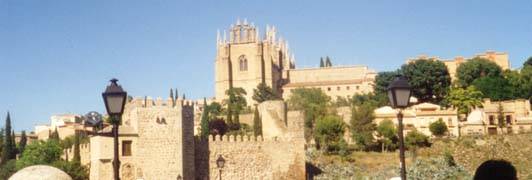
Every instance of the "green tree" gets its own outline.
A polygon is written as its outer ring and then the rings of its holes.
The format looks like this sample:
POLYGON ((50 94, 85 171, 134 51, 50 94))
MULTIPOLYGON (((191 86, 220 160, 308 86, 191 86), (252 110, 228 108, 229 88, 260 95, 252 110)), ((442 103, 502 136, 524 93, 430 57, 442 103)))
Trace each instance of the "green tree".
POLYGON ((425 102, 440 103, 443 99, 448 93, 449 87, 451 84, 451 78, 447 69, 444 63, 440 61, 432 59, 417 59, 406 64, 402 66, 401 70, 404 76, 408 78, 409 83, 412 87, 412 94, 421 102, 425 102))
POLYGON ((315 88, 297 88, 292 90, 292 94, 288 100, 289 107, 294 109, 303 111, 305 120, 304 118, 305 135, 307 142, 313 135, 313 129, 316 119, 317 119, 327 114, 327 109, 330 101, 330 97, 325 94, 321 89, 315 88))
POLYGON ((375 78, 374 91, 374 93, 379 94, 387 94, 387 89, 389 85, 395 78, 396 77, 401 74, 400 72, 396 70, 397 71, 387 71, 379 72, 375 78))
POLYGON ((321 149, 328 153, 335 152, 339 151, 339 146, 343 139, 343 135, 345 130, 345 125, 341 118, 337 116, 333 115, 326 115, 318 118, 314 132, 315 138, 321 149))
POLYGON ((59 160, 62 152, 62 149, 58 141, 49 140, 47 141, 39 141, 29 144, 21 157, 17 162, 17 169, 21 169, 28 166, 39 164, 50 164, 55 161, 59 160))
POLYGON ((2 163, 1 159, 2 160, 1 158, 3 155, 4 142, 5 134, 5 130, 2 128, 0 128, 0 167, 2 163))
POLYGON ((209 106, 209 120, 211 120, 211 121, 218 118, 218 116, 222 113, 223 109, 223 108, 221 104, 217 102, 211 102, 211 104, 209 106))
POLYGON ((349 100, 346 98, 342 96, 337 96, 335 101, 334 102, 334 106, 336 107, 349 106, 350 104, 349 100))
POLYGON ((54 162, 51 165, 55 167, 60 169, 66 173, 70 176, 71 176, 73 180, 85 180, 89 179, 89 169, 86 167, 81 165, 80 162, 76 161, 66 162, 68 161, 59 160, 54 162))
POLYGON ((331 61, 329 57, 330 56, 326 56, 325 67, 332 67, 333 66, 331 61))
POLYGON ((530 57, 523 63, 523 67, 530 66, 532 66, 532 57, 530 57))
POLYGON ((397 138, 397 129, 396 129, 394 124, 391 120, 385 119, 378 124, 377 129, 377 135, 379 138, 381 142, 381 149, 383 153, 393 145, 393 141, 397 138))
POLYGON ((324 61, 322 56, 321 58, 320 56, 320 68, 326 67, 325 66, 324 61))
POLYGON ((514 98, 518 98, 531 99, 532 95, 532 65, 526 65, 520 70, 506 70, 504 73, 504 77, 508 82, 508 83, 513 91, 513 96, 514 98))
POLYGON ((16 168, 16 160, 14 159, 12 159, 8 161, 1 164, 0 167, 0 179, 5 180, 7 180, 11 175, 15 173, 17 169, 16 168))
POLYGON ((258 108, 255 105, 255 108, 253 118, 253 131, 255 136, 263 135, 262 134, 262 122, 260 117, 259 114, 258 108))
POLYGON ((366 150, 370 148, 373 144, 374 136, 373 138, 373 133, 376 129, 376 125, 373 123, 374 117, 374 112, 375 106, 369 103, 365 103, 360 105, 351 107, 352 114, 350 122, 350 127, 352 136, 355 141, 360 148, 366 150))
POLYGON ((444 135, 448 130, 448 128, 444 121, 443 122, 442 118, 439 118, 438 121, 437 121, 430 123, 429 128, 429 129, 433 135, 440 137, 444 135))
POLYGON ((210 133, 209 124, 209 112, 210 108, 208 104, 207 103, 206 98, 204 98, 204 105, 203 112, 201 117, 200 126, 201 129, 200 136, 204 138, 208 137, 210 133))
POLYGON ((473 83, 473 81, 481 77, 496 77, 502 75, 502 70, 500 66, 493 62, 483 58, 476 57, 463 63, 459 65, 456 71, 456 75, 458 84, 462 87, 467 87, 473 83))
POLYGON ((238 130, 240 125, 239 118, 240 113, 247 105, 246 99, 245 99, 244 95, 247 95, 246 91, 242 88, 231 88, 226 91, 226 95, 228 95, 228 99, 224 100, 224 102, 227 106, 228 116, 228 124, 230 129, 233 130, 238 130))
POLYGON ((502 77, 482 77, 473 81, 472 85, 476 87, 477 89, 483 93, 483 97, 485 98, 489 98, 492 100, 496 101, 512 99, 514 98, 514 95, 517 90, 512 87, 508 81, 508 80, 502 77))
POLYGON ((428 137, 422 133, 417 131, 418 130, 414 130, 409 132, 408 132, 405 137, 405 144, 412 153, 413 155, 413 159, 415 159, 417 153, 417 149, 421 147, 426 147, 430 145, 429 140, 428 142, 428 137))
POLYGON ((261 103, 265 101, 278 99, 278 97, 274 90, 265 83, 259 83, 255 89, 253 90, 253 94, 252 99, 256 101, 257 103, 261 103))
POLYGON ((389 100, 388 99, 387 95, 383 94, 381 94, 385 96, 383 96, 371 93, 367 94, 356 94, 352 96, 349 100, 352 106, 357 106, 361 105, 366 104, 375 108, 387 105, 389 100))
POLYGON ((19 143, 19 152, 22 153, 24 151, 25 147, 27 144, 27 136, 25 132, 26 131, 22 131, 21 133, 21 137, 19 143))
MULTIPOLYGON (((55 140, 59 142, 60 141, 60 137, 58 132, 57 127, 56 127, 53 132, 53 133, 50 134, 49 139, 55 140)), ((112 117, 111 119, 113 119, 112 117)))
POLYGON ((80 133, 77 131, 76 130, 74 137, 74 150, 73 161, 76 162, 81 162, 80 145, 80 139, 81 141, 80 133))
POLYGON ((449 95, 446 97, 445 102, 457 109, 457 115, 463 114, 468 115, 471 111, 472 108, 478 107, 482 106, 482 92, 478 91, 474 86, 470 86, 466 88, 451 88, 449 95))
POLYGON ((3 145, 2 152, 1 162, 3 163, 16 158, 16 147, 15 142, 11 139, 13 139, 12 135, 12 131, 10 114, 8 111, 7 116, 5 121, 5 125, 4 132, 5 132, 3 145))

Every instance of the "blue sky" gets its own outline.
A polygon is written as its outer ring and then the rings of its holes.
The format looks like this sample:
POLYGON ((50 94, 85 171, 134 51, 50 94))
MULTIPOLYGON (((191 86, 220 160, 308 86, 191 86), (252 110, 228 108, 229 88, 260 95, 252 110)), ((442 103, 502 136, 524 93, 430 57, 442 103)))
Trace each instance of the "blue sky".
POLYGON ((519 67, 527 56, 532 56, 532 1, 409 1, 403 4, 396 1, 205 1, 198 3, 194 1, 110 1, 100 0, 86 1, 56 0, 52 1, 26 0, 0 0, 0 125, 4 124, 5 113, 10 110, 15 130, 32 130, 35 124, 48 123, 50 115, 60 113, 84 113, 94 110, 104 112, 101 94, 111 77, 115 77, 132 96, 168 96, 170 88, 177 88, 189 98, 209 97, 213 95, 213 79, 216 31, 225 29, 239 18, 246 18, 260 27, 263 33, 266 24, 275 25, 280 35, 289 41, 291 50, 295 53, 297 67, 318 66, 320 56, 331 56, 335 65, 363 64, 379 71, 397 69, 407 58, 421 54, 434 55, 447 59, 461 54, 466 57, 488 50, 508 52, 513 67, 519 67))

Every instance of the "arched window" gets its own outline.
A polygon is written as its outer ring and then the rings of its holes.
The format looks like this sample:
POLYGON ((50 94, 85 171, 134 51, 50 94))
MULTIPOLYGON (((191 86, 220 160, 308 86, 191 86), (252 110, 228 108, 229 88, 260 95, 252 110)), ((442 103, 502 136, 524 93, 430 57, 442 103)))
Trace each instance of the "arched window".
POLYGON ((239 58, 239 67, 240 71, 247 71, 248 69, 248 63, 246 58, 245 55, 241 55, 239 58))

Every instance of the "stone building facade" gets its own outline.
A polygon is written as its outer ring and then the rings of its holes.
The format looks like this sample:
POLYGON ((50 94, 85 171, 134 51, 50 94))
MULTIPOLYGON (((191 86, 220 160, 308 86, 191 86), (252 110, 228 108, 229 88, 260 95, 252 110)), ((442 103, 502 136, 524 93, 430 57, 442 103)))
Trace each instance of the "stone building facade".
POLYGON ((525 99, 521 99, 502 101, 492 101, 488 99, 485 99, 482 107, 474 110, 467 116, 467 121, 462 124, 461 133, 465 135, 484 135, 488 134, 491 135, 495 134, 532 132, 532 110, 529 101, 525 99), (499 124, 499 118, 502 118, 502 125, 499 124))
POLYGON ((217 50, 215 64, 215 100, 220 102, 226 99, 225 91, 232 87, 239 87, 244 89, 248 93, 245 96, 249 106, 257 103, 252 100, 253 91, 259 83, 265 83, 285 99, 290 96, 290 90, 303 87, 324 89, 326 94, 334 98, 341 96, 345 97, 358 93, 367 93, 373 90, 371 86, 376 75, 375 71, 371 70, 364 66, 331 67, 323 68, 295 69, 295 59, 293 54, 289 50, 288 43, 282 38, 278 38, 276 28, 267 26, 264 37, 260 34, 258 29, 253 23, 249 24, 245 21, 242 23, 238 20, 236 25, 231 25, 228 38, 225 30, 222 36, 218 32, 217 45, 217 50))
POLYGON ((442 59, 436 56, 433 57, 429 57, 425 55, 421 55, 414 58, 411 58, 406 61, 409 62, 418 59, 433 59, 441 61, 445 64, 453 81, 456 79, 456 75, 457 69, 459 65, 465 62, 469 59, 471 59, 477 57, 484 58, 489 60, 495 63, 500 66, 502 70, 506 70, 511 68, 511 65, 510 65, 508 53, 502 52, 488 51, 486 52, 477 54, 470 58, 465 58, 462 56, 458 56, 453 59, 442 59))
MULTIPOLYGON (((119 158, 121 162, 120 169, 120 175, 123 180, 134 179, 175 179, 178 177, 185 179, 194 179, 194 166, 194 154, 193 109, 192 102, 178 99, 177 100, 170 98, 164 101, 160 98, 154 101, 150 98, 135 98, 127 103, 125 109, 122 119, 122 124, 119 128, 119 158)), ((90 138, 91 160, 90 179, 112 179, 113 139, 110 137, 94 136, 90 138)), ((102 131, 109 131, 111 128, 107 128, 102 131)))
MULTIPOLYGON (((410 131, 414 130, 414 129, 428 136, 433 136, 429 129, 429 125, 434 122, 440 119, 447 125, 448 129, 448 135, 452 137, 459 137, 459 123, 456 110, 452 109, 445 109, 438 105, 429 103, 422 103, 406 108, 408 109, 403 110, 403 123, 405 131, 405 134, 410 131)), ((389 106, 384 106, 374 110, 375 116, 375 123, 378 124, 384 120, 391 120, 394 124, 398 124, 397 115, 397 110, 393 109, 389 106)))
MULTIPOLYGON (((258 107, 263 123, 264 135, 259 137, 243 136, 220 136, 203 139, 194 137, 194 102, 170 98, 164 101, 160 98, 153 100, 149 98, 135 98, 127 102, 119 130, 119 145, 120 173, 121 179, 175 179, 179 177, 183 179, 216 179, 220 176, 224 179, 305 179, 305 164, 303 124, 302 113, 294 111, 287 112, 284 101, 274 101, 261 103, 258 107), (224 158, 226 162, 224 169, 218 169, 215 162, 219 156, 224 158)), ((89 158, 90 166, 90 179, 112 179, 113 140, 111 137, 91 136, 90 145, 82 145, 82 164, 89 158)), ((102 131, 109 132, 110 126, 102 131)), ((73 152, 69 149, 69 154, 73 152)))
POLYGON ((374 70, 370 69, 366 66, 341 66, 337 67, 333 66, 333 67, 310 68, 298 69, 292 69, 287 71, 289 80, 288 83, 283 86, 283 98, 288 99, 291 94, 291 90, 298 88, 319 88, 334 100, 338 97, 342 97, 347 98, 355 94, 361 94, 372 93, 374 81, 377 74, 374 70))

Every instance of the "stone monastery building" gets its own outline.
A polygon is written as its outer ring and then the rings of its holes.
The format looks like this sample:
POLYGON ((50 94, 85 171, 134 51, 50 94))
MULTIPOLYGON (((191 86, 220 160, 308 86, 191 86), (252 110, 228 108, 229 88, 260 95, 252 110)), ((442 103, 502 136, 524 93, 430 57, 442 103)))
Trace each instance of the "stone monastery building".
POLYGON ((253 90, 261 83, 265 83, 285 98, 289 97, 290 90, 301 87, 314 88, 320 88, 328 95, 335 99, 338 96, 346 97, 358 93, 367 93, 373 90, 372 84, 377 73, 365 66, 330 67, 301 69, 296 69, 295 59, 293 54, 289 50, 288 43, 282 38, 277 38, 277 31, 275 27, 267 26, 264 36, 260 34, 258 29, 253 23, 249 24, 246 20, 242 23, 238 20, 236 25, 232 25, 228 31, 228 38, 225 30, 222 36, 218 31, 217 46, 217 51, 215 61, 215 100, 221 102, 226 96, 225 91, 233 87, 241 87, 247 92, 246 99, 249 105, 256 103, 252 100, 253 90))

